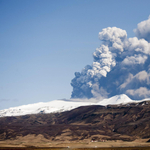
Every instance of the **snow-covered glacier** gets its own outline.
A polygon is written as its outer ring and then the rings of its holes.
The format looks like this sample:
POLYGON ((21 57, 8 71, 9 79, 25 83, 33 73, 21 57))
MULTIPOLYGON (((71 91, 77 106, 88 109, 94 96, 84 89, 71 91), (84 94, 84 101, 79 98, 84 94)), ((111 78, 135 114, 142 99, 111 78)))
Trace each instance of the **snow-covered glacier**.
MULTIPOLYGON (((84 99, 77 100, 73 99, 69 100, 55 100, 48 102, 41 102, 32 104, 24 105, 21 106, 8 108, 9 109, 0 110, 0 117, 11 116, 18 116, 30 114, 47 113, 61 112, 70 110, 81 106, 96 105, 101 105, 105 106, 110 104, 111 105, 133 103, 139 102, 145 100, 131 100, 127 95, 123 94, 119 95, 117 95, 110 98, 101 100, 102 101, 93 102, 93 98, 92 100, 85 101, 84 99)), ((144 99, 146 100, 150 100, 150 98, 148 99, 144 99)))

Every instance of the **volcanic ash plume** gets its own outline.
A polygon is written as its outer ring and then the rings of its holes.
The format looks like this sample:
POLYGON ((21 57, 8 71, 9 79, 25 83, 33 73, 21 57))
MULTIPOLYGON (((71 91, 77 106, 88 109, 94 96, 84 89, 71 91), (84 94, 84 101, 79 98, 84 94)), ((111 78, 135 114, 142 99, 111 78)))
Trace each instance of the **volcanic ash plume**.
POLYGON ((83 68, 81 72, 75 72, 75 78, 71 82, 73 89, 72 93, 71 98, 94 98, 101 99, 109 97, 120 94, 124 94, 128 95, 131 99, 141 99, 145 98, 150 97, 150 38, 150 16, 148 19, 138 24, 136 29, 134 31, 137 37, 127 38, 127 34, 126 31, 116 27, 109 27, 102 30, 99 34, 99 38, 103 43, 99 46, 93 54, 93 61, 92 65, 88 65, 83 68))

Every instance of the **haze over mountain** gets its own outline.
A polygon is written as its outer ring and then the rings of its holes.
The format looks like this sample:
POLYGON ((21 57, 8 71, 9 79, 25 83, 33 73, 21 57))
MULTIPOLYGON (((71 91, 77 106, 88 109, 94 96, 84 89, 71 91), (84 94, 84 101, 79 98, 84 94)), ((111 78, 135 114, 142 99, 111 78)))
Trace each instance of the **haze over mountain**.
POLYGON ((131 38, 127 38, 127 33, 126 31, 116 27, 112 27, 104 28, 99 34, 99 38, 102 42, 100 46, 93 54, 93 61, 92 65, 88 65, 83 68, 81 72, 75 72, 75 78, 71 82, 73 89, 71 97, 74 98, 96 98, 101 99, 108 98, 115 95, 124 94, 128 96, 132 99, 141 99, 145 98, 150 97, 150 17, 146 20, 140 22, 134 30, 136 37, 131 38))

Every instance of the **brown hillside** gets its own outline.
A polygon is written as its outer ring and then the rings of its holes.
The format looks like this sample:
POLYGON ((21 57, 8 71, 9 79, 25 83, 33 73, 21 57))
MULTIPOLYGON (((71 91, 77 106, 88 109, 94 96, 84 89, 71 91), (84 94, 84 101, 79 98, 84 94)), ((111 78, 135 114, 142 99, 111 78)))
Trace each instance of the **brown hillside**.
POLYGON ((59 113, 43 114, 29 115, 13 117, 4 117, 0 118, 0 139, 1 141, 9 139, 15 139, 18 137, 24 137, 28 135, 41 135, 45 138, 51 141, 79 141, 87 139, 96 141, 109 140, 117 140, 132 141, 138 138, 150 138, 150 101, 140 103, 123 105, 118 106, 112 105, 106 107, 102 106, 86 106, 77 108, 70 111, 59 113))

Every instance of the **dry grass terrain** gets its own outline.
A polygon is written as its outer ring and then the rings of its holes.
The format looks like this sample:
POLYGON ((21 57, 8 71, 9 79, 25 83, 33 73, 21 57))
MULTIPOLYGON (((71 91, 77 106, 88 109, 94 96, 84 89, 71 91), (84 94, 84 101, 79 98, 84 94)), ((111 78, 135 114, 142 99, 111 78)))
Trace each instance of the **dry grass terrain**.
POLYGON ((80 141, 76 142, 76 141, 72 142, 68 141, 70 140, 63 142, 58 141, 60 142, 53 141, 55 142, 50 141, 47 139, 46 139, 41 135, 36 136, 34 135, 26 135, 28 136, 18 138, 15 140, 10 140, 0 141, 0 147, 59 147, 80 148, 93 148, 110 147, 149 147, 150 150, 150 143, 145 142, 149 139, 136 139, 136 140, 131 142, 119 140, 106 141, 98 142, 94 142, 87 140, 80 141))

